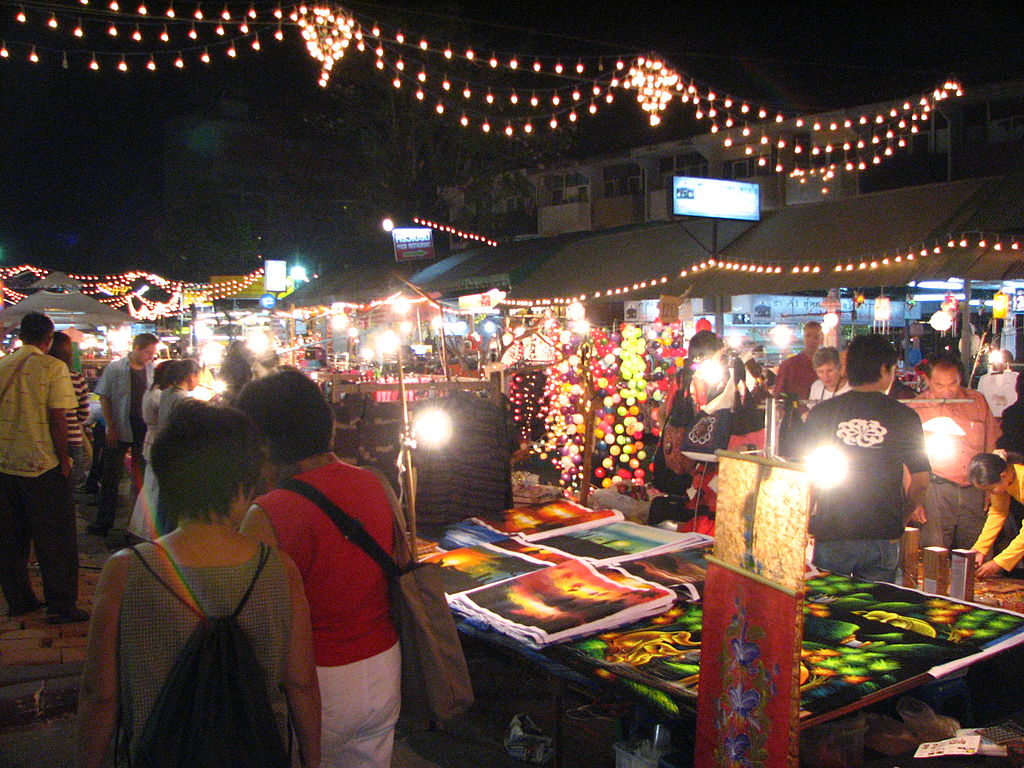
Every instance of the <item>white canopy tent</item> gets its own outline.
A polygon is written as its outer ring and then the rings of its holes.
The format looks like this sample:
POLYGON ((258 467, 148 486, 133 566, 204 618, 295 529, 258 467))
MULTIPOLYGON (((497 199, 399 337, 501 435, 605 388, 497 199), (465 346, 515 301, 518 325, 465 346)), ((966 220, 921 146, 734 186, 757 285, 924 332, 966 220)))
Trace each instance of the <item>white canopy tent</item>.
POLYGON ((17 325, 25 315, 32 311, 41 312, 50 317, 56 326, 119 326, 133 322, 130 316, 77 291, 62 293, 40 290, 19 302, 0 311, 0 326, 9 327, 17 325))

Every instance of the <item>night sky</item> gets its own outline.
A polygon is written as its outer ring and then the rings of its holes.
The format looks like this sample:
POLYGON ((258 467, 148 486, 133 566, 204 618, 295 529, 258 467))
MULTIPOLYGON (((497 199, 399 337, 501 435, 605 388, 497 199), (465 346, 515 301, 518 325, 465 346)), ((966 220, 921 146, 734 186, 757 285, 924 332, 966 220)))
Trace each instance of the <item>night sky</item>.
MULTIPOLYGON (((719 2, 634 3, 465 2, 353 3, 348 6, 365 17, 429 34, 456 14, 472 38, 463 42, 532 54, 621 54, 645 50, 657 50, 682 70, 716 87, 787 109, 818 109, 852 105, 925 91, 951 73, 970 87, 1024 76, 1018 3, 861 2, 857 3, 763 3, 757 7, 719 2)), ((314 106, 323 96, 316 84, 316 64, 304 54, 296 30, 290 28, 286 44, 267 45, 261 53, 242 52, 237 61, 165 74, 90 72, 79 66, 64 70, 53 58, 36 65, 12 58, 0 61, 0 266, 24 262, 101 272, 135 263, 146 263, 163 228, 166 174, 161 151, 167 125, 179 116, 206 112, 226 96, 252 102, 279 116, 314 106)), ((0 37, 10 40, 22 33, 13 19, 19 7, 4 0, 0 2, 0 37)), ((660 129, 649 131, 649 141, 658 141, 681 129, 669 117, 660 129)), ((346 61, 341 63, 334 78, 343 81, 346 61)), ((56 45, 43 29, 37 39, 56 45)), ((195 3, 176 3, 185 10, 195 3)))

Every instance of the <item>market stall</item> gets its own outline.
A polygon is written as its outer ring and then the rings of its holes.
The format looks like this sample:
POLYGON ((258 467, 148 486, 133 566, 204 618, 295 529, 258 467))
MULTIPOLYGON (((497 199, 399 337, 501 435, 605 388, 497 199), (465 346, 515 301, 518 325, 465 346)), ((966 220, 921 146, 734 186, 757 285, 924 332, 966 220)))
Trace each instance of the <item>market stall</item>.
MULTIPOLYGON (((781 529, 776 515, 774 540, 791 539, 800 558, 769 567, 772 535, 766 518, 722 515, 717 542, 695 534, 679 534, 627 523, 619 512, 590 510, 565 500, 546 505, 516 508, 501 515, 482 515, 452 528, 441 545, 452 548, 427 558, 443 566, 449 600, 468 634, 505 648, 514 648, 554 674, 570 678, 580 675, 640 700, 669 721, 692 720, 696 712, 709 606, 715 606, 714 616, 730 615, 731 600, 704 592, 709 572, 733 551, 762 552, 747 563, 764 577, 798 568, 798 614, 789 616, 775 607, 775 628, 801 627, 793 669, 799 693, 794 700, 793 740, 799 731, 939 680, 956 680, 967 670, 1024 643, 1024 615, 987 605, 925 593, 919 589, 860 581, 834 574, 805 572, 802 556, 803 535, 794 536, 791 518, 781 529)), ((734 684, 724 694, 741 717, 764 716, 770 688, 734 684)), ((763 652, 772 621, 757 621, 756 632, 725 643, 729 658, 743 666, 763 652)))

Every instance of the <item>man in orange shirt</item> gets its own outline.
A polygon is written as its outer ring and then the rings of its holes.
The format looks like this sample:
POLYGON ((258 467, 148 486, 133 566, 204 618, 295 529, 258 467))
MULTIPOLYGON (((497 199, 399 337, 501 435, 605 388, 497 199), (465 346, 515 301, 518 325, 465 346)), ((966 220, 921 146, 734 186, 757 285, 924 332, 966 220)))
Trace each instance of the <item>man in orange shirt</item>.
POLYGON ((924 504, 926 519, 921 531, 921 545, 969 549, 979 537, 985 522, 985 493, 971 484, 968 469, 971 459, 977 454, 994 450, 1000 429, 983 395, 962 385, 964 370, 959 360, 949 355, 936 355, 923 367, 927 388, 920 396, 920 400, 968 400, 962 403, 935 403, 907 401, 921 417, 933 473, 924 504))

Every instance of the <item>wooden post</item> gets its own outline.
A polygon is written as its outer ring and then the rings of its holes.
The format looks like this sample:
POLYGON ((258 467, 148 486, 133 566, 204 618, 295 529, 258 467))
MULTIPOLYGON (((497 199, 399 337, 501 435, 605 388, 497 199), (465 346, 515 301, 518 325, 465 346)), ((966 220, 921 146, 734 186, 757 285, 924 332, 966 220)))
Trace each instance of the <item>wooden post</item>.
POLYGON ((920 529, 907 526, 904 531, 900 546, 901 552, 901 584, 906 587, 916 589, 918 585, 920 550, 920 529))
POLYGON ((949 550, 944 547, 924 547, 923 554, 924 568, 923 591, 929 593, 937 595, 947 595, 949 589, 950 567, 949 550))
POLYGON ((580 362, 580 375, 583 389, 584 441, 584 447, 579 502, 582 506, 587 506, 590 494, 594 443, 594 437, 596 413, 595 402, 595 390, 591 367, 591 359, 594 349, 592 340, 588 337, 581 345, 579 352, 580 362))

